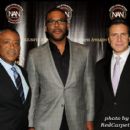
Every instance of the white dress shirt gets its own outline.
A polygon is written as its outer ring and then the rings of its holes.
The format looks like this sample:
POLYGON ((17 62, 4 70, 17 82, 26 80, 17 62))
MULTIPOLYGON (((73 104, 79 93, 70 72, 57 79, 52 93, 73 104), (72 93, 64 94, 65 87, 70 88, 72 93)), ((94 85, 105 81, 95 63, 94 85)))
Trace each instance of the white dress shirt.
POLYGON ((116 55, 113 51, 113 55, 111 61, 111 78, 112 80, 114 66, 116 61, 116 57, 119 56, 120 56, 121 60, 120 58, 120 71, 119 69, 120 77, 122 72, 122 71, 126 62, 128 56, 130 52, 130 47, 128 47, 128 49, 124 51, 124 52, 119 55, 116 55))

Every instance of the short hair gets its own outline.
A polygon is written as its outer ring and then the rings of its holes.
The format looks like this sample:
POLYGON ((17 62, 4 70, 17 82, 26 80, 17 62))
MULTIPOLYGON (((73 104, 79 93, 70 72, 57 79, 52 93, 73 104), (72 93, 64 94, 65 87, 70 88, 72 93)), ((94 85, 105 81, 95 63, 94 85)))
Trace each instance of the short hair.
POLYGON ((108 26, 106 32, 108 38, 109 34, 109 31, 112 25, 115 25, 122 24, 126 26, 127 26, 128 30, 128 34, 130 35, 130 27, 126 20, 122 18, 116 17, 118 18, 113 19, 109 25, 108 26))
POLYGON ((10 30, 9 31, 16 33, 19 37, 20 36, 18 32, 15 28, 11 27, 7 27, 0 29, 0 33, 10 30))
POLYGON ((47 18, 50 13, 54 11, 58 11, 64 14, 66 20, 67 22, 67 15, 66 15, 64 10, 56 7, 51 9, 46 13, 45 20, 45 24, 47 24, 47 18))

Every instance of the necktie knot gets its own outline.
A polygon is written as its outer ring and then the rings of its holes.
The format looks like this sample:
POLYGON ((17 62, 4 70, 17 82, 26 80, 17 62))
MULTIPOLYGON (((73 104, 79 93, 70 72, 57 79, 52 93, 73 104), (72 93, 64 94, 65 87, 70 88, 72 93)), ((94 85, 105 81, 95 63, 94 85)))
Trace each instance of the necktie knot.
POLYGON ((118 56, 114 59, 116 59, 116 64, 119 64, 120 62, 121 57, 119 56, 118 56))
POLYGON ((11 70, 12 70, 14 74, 14 75, 15 80, 18 76, 18 73, 15 67, 12 67, 11 70))

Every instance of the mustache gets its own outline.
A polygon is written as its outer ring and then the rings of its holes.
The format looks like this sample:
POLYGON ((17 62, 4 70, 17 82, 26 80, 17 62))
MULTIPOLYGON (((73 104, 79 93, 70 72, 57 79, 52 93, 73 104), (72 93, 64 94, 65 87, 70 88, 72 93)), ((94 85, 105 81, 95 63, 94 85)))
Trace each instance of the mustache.
POLYGON ((8 53, 12 55, 17 55, 19 53, 18 50, 9 50, 8 53))
MULTIPOLYGON (((49 40, 50 36, 49 32, 46 31, 45 33, 47 38, 48 38, 49 40)), ((68 36, 69 32, 69 30, 66 30, 66 31, 65 35, 68 36)), ((56 28, 55 30, 57 30, 56 28)), ((59 30, 59 29, 58 28, 58 30, 59 30)))
POLYGON ((59 32, 64 32, 60 29, 55 29, 52 31, 53 33, 58 31, 59 32))

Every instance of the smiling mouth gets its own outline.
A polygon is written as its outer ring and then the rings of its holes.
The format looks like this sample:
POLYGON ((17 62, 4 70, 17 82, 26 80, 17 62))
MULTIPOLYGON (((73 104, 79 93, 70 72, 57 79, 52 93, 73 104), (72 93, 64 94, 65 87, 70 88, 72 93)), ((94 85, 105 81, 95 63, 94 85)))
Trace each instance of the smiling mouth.
POLYGON ((9 51, 8 54, 12 56, 18 55, 17 54, 17 52, 15 51, 9 51))
POLYGON ((116 44, 117 48, 119 45, 119 47, 124 45, 120 44, 116 44))
POLYGON ((62 31, 58 29, 56 30, 54 30, 53 33, 58 33, 56 34, 62 33, 62 31))

